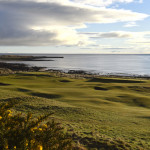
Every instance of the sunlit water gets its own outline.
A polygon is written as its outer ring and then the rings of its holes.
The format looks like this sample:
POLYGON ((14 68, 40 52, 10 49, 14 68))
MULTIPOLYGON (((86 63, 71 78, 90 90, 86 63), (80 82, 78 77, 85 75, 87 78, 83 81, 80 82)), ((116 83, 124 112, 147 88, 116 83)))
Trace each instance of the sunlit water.
MULTIPOLYGON (((150 55, 122 55, 114 54, 116 55, 94 54, 46 54, 40 54, 40 56, 62 56, 65 58, 56 58, 50 59, 52 58, 47 58, 44 60, 55 60, 53 61, 19 61, 19 63, 24 63, 32 66, 36 66, 45 67, 48 69, 62 70, 68 72, 66 71, 73 70, 82 70, 87 71, 93 73, 105 74, 124 75, 135 75, 150 76, 150 55)), ((34 56, 38 56, 36 55, 34 54, 34 56)))

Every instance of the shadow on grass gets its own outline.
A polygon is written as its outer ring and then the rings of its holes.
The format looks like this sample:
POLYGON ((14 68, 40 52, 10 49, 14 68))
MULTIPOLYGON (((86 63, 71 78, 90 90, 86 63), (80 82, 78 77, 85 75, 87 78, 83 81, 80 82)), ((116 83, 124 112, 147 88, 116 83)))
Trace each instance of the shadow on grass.
POLYGON ((94 78, 87 81, 88 82, 95 82, 108 83, 146 83, 144 81, 140 81, 132 80, 128 79, 130 80, 124 79, 123 80, 117 79, 110 79, 98 78, 94 78))
POLYGON ((139 99, 136 99, 136 98, 132 100, 134 104, 138 105, 136 106, 145 107, 149 107, 145 105, 144 102, 139 99))
POLYGON ((59 98, 63 97, 62 96, 58 94, 54 94, 42 93, 37 92, 34 92, 30 93, 30 95, 39 97, 52 99, 59 98))
POLYGON ((8 84, 2 83, 0 81, 0 86, 7 86, 12 84, 8 84))
POLYGON ((117 97, 115 98, 111 98, 110 100, 110 98, 106 100, 114 101, 118 102, 125 103, 128 105, 133 106, 143 107, 146 108, 150 108, 150 103, 147 102, 149 102, 149 98, 141 97, 134 97, 131 95, 120 95, 120 97, 119 95, 117 99, 117 97))
POLYGON ((109 89, 97 86, 93 88, 96 90, 100 90, 107 91, 109 89))
POLYGON ((129 89, 134 91, 141 92, 149 92, 150 91, 150 87, 146 87, 138 86, 128 86, 129 89))
POLYGON ((150 116, 140 116, 137 118, 149 119, 150 121, 150 116))
POLYGON ((51 75, 45 74, 35 74, 25 73, 21 73, 17 75, 24 76, 37 77, 53 77, 51 75))
POLYGON ((60 80, 60 82, 71 82, 73 81, 67 80, 60 80))
POLYGON ((15 89, 20 92, 31 92, 31 90, 27 89, 19 88, 15 89))

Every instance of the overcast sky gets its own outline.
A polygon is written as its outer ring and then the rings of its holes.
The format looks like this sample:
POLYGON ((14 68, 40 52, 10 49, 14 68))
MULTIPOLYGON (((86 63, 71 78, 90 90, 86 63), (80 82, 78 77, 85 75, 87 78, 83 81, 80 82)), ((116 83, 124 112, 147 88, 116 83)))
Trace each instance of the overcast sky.
POLYGON ((0 0, 0 53, 124 53, 122 54, 131 53, 150 53, 150 12, 149 8, 150 4, 150 0, 0 0))

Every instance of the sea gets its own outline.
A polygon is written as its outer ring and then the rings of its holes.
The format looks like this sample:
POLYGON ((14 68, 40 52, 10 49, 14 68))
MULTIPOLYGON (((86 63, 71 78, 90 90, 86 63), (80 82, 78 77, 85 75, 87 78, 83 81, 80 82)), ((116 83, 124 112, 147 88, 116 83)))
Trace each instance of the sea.
MULTIPOLYGON (((22 63, 30 65, 28 66, 32 66, 45 67, 47 71, 48 69, 59 70, 66 72, 67 72, 71 70, 81 70, 85 71, 89 73, 103 75, 108 75, 129 76, 141 76, 150 77, 150 55, 148 54, 16 54, 19 55, 25 55, 54 57, 64 57, 62 58, 43 58, 44 61, 9 61, 9 63, 22 63)), ((0 55, 4 55, 5 54, 0 54, 0 55)))

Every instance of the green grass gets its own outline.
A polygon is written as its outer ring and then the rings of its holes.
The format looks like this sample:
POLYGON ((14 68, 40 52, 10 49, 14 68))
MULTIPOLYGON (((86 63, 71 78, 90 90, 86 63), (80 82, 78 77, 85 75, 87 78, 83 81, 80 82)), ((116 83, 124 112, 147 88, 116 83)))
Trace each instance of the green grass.
POLYGON ((127 145, 131 146, 133 150, 138 149, 150 149, 150 80, 138 79, 111 78, 107 77, 88 79, 75 79, 64 77, 59 77, 55 76, 51 73, 37 73, 23 73, 4 76, 0 76, 0 98, 1 102, 8 101, 15 99, 22 103, 15 107, 14 111, 20 111, 23 113, 32 112, 36 116, 45 113, 53 111, 54 113, 53 117, 60 121, 73 136, 76 141, 79 141, 89 147, 94 148, 98 148, 98 146, 107 143, 107 145, 111 145, 113 143, 117 145, 120 141, 127 145))

